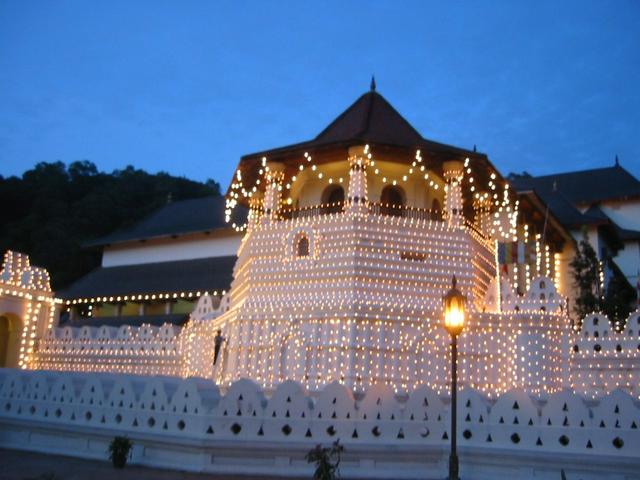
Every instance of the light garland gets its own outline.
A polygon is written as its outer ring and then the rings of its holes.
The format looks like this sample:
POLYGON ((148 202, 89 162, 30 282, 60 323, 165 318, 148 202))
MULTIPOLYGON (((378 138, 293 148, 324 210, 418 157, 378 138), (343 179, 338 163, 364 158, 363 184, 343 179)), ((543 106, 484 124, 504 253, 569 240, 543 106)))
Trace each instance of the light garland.
POLYGON ((69 299, 64 302, 67 306, 85 304, 106 303, 134 301, 174 300, 199 298, 204 295, 222 296, 226 294, 225 290, 220 291, 219 295, 217 290, 211 292, 203 291, 185 291, 169 293, 156 293, 136 294, 96 297, 86 297, 74 299, 69 299))

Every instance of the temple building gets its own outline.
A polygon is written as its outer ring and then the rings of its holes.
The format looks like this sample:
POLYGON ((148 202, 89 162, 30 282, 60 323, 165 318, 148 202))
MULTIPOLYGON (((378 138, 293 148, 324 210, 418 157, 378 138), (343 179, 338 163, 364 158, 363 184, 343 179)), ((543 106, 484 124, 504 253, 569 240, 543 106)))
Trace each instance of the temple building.
POLYGON ((501 289, 497 242, 512 242, 522 235, 536 237, 546 219, 532 201, 521 200, 484 154, 426 140, 374 89, 362 96, 313 140, 242 157, 228 193, 228 216, 239 204, 250 208, 230 290, 224 312, 205 315, 190 324, 191 336, 201 341, 186 365, 189 374, 211 376, 221 385, 246 376, 270 387, 290 377, 314 389, 334 379, 361 390, 382 381, 403 392, 426 380, 433 388, 442 389, 446 363, 447 336, 441 324, 441 298, 455 275, 468 299, 472 322, 467 331, 464 367, 468 383, 481 390, 497 393, 518 385, 535 391, 560 389, 567 376, 561 343, 570 326, 562 314, 563 300, 552 280, 561 277, 557 265, 570 237, 559 224, 548 226, 547 244, 538 246, 538 272, 529 272, 527 293, 535 290, 535 296, 519 297, 508 287, 501 289), (218 364, 211 370, 213 335, 219 329, 229 341, 218 364), (529 357, 539 355, 541 346, 547 351, 532 370, 529 357), (527 225, 518 224, 518 212, 531 220, 527 225), (526 356, 514 355, 513 348, 526 350, 526 356))
POLYGON ((242 156, 225 197, 170 202, 137 225, 87 245, 104 250, 101 266, 62 292, 51 292, 46 271, 30 265, 27 255, 7 251, 0 275, 0 362, 18 369, 0 369, 0 447, 102 459, 115 433, 133 440, 132 463, 221 474, 310 476, 309 451, 318 445, 344 444, 349 457, 340 466, 342 475, 355 478, 444 478, 449 442, 460 441, 460 477, 487 480, 499 478, 637 478, 640 435, 640 309, 617 325, 598 311, 579 319, 571 318, 572 277, 569 267, 584 229, 601 259, 613 256, 627 279, 633 279, 638 243, 638 181, 620 167, 544 177, 504 178, 484 153, 426 140, 372 87, 312 140, 242 156), (455 282, 467 301, 456 351, 444 325, 443 296, 455 282), (449 393, 454 381, 451 360, 457 357, 459 398, 449 393))
POLYGON ((541 176, 517 175, 510 178, 514 188, 523 195, 538 195, 547 207, 548 212, 568 230, 576 241, 580 241, 585 235, 602 262, 610 256, 633 288, 640 284, 639 274, 640 270, 640 181, 623 168, 616 155, 615 164, 609 167, 541 176))
MULTIPOLYGON (((112 326, 149 324, 157 326, 167 323, 181 326, 186 322, 198 298, 206 293, 218 299, 229 289, 237 250, 243 236, 224 221, 224 198, 202 198, 170 202, 132 227, 93 241, 85 247, 102 249, 102 265, 56 295, 65 302, 61 323, 78 327, 95 324, 112 326)), ((246 213, 239 209, 238 222, 246 218, 246 213)))
MULTIPOLYGON (((102 266, 57 295, 65 304, 61 320, 39 329, 29 353, 21 357, 23 367, 56 370, 98 371, 208 377, 223 387, 248 377, 268 390, 291 378, 314 392, 335 380, 358 392, 382 382, 402 394, 423 384, 444 393, 448 376, 448 336, 442 325, 442 297, 455 277, 467 299, 468 323, 461 337, 461 381, 492 398, 516 387, 534 395, 546 395, 571 385, 587 395, 597 369, 598 391, 619 387, 634 391, 617 344, 607 346, 597 362, 587 354, 597 336, 576 337, 566 304, 573 291, 569 263, 575 253, 577 230, 558 203, 555 187, 550 192, 528 177, 512 183, 503 177, 484 153, 426 140, 372 87, 312 140, 242 156, 225 198, 208 198, 170 203, 130 229, 96 241, 92 247, 103 248, 102 266)), ((604 201, 600 207, 610 215, 608 228, 628 237, 630 229, 604 201)), ((593 217, 594 205, 586 207, 575 200, 574 216, 593 217)), ((603 318, 588 318, 592 331, 603 318)))

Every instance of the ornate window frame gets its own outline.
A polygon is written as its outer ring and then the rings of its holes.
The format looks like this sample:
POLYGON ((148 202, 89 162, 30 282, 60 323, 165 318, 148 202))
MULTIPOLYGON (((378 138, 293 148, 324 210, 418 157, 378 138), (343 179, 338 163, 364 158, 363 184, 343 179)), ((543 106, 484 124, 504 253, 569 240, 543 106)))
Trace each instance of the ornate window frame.
POLYGON ((285 240, 285 261, 308 261, 317 259, 318 255, 318 236, 314 230, 307 226, 301 226, 293 229, 287 236, 285 240), (302 237, 306 237, 308 244, 308 255, 302 256, 298 256, 298 243, 302 237))

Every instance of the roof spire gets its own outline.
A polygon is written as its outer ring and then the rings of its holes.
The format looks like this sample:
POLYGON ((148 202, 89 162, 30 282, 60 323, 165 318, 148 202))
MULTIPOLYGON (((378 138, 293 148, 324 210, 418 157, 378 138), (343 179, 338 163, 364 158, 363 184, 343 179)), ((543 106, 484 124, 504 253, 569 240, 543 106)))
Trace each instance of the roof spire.
POLYGON ((371 91, 375 91, 376 90, 376 86, 375 77, 373 74, 371 78, 370 89, 371 91))
POLYGON ((473 152, 477 152, 477 147, 475 143, 473 146, 473 152))
POLYGON ((615 156, 615 166, 619 166, 619 159, 617 153, 615 156))

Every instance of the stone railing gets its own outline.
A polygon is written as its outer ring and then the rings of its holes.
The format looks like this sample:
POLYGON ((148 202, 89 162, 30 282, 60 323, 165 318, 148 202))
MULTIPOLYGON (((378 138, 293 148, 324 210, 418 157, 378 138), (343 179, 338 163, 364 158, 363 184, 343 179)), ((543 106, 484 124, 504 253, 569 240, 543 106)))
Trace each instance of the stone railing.
POLYGON ((143 374, 181 375, 182 365, 182 357, 180 347, 180 336, 181 328, 170 324, 159 326, 143 325, 139 327, 124 325, 119 327, 101 326, 84 326, 79 328, 68 326, 49 329, 44 338, 39 341, 32 368, 94 372, 121 372, 143 374))
MULTIPOLYGON (((308 471, 302 462, 305 453, 316 444, 328 444, 338 439, 351 454, 351 465, 370 465, 366 477, 382 476, 384 462, 377 466, 380 455, 396 466, 409 462, 402 477, 423 476, 411 462, 412 455, 433 460, 432 468, 443 469, 449 442, 449 410, 446 402, 428 387, 420 387, 399 401, 391 388, 381 385, 370 388, 361 399, 355 400, 351 391, 337 383, 329 384, 314 397, 308 396, 299 384, 290 381, 282 383, 269 396, 252 381, 242 380, 233 383, 224 394, 212 382, 196 378, 184 379, 123 375, 60 373, 41 371, 0 370, 0 432, 0 446, 55 452, 62 451, 61 430, 77 439, 86 433, 87 442, 101 431, 109 438, 115 433, 127 435, 145 447, 134 454, 134 461, 145 464, 166 465, 189 469, 219 471, 218 454, 229 471, 251 473, 256 464, 249 458, 277 449, 281 464, 288 467, 282 475, 293 475, 308 471), (198 452, 204 452, 218 441, 227 448, 247 449, 234 460, 220 452, 206 460, 204 468, 198 452), (154 450, 163 441, 181 448, 182 458, 154 456, 154 450), (48 431, 52 439, 44 441, 46 434, 21 436, 27 430, 48 431), (184 461, 197 458, 199 463, 184 461)), ((551 463, 561 458, 565 469, 575 465, 596 470, 599 461, 613 472, 620 469, 640 467, 637 447, 640 443, 640 410, 628 394, 618 391, 590 402, 571 392, 561 391, 542 400, 533 398, 520 391, 510 391, 491 403, 475 390, 461 391, 458 405, 459 437, 463 477, 478 469, 476 478, 498 478, 483 472, 478 463, 496 454, 514 468, 512 459, 544 466, 546 455, 551 463)), ((65 453, 83 456, 104 456, 104 451, 93 451, 88 446, 65 453)), ((435 471, 433 477, 443 476, 444 471, 435 471)), ((348 460, 344 466, 346 475, 350 470, 348 460)), ((558 470, 547 478, 559 478, 558 470)))
MULTIPOLYGON (((443 216, 442 211, 408 206, 404 205, 390 205, 377 202, 367 202, 369 214, 391 216, 426 221, 443 221, 443 216)), ((280 218, 286 220, 292 219, 316 217, 322 215, 341 213, 344 211, 344 202, 335 202, 337 203, 308 206, 298 208, 284 207, 279 212, 280 218)))
POLYGON ((279 215, 281 219, 286 220, 301 218, 307 218, 316 217, 322 215, 335 214, 343 212, 344 206, 344 202, 330 203, 332 204, 315 205, 306 207, 296 208, 286 207, 279 210, 279 215))
POLYGON ((430 221, 443 221, 443 216, 442 211, 401 205, 391 205, 375 202, 369 202, 369 213, 376 215, 382 215, 393 216, 417 220, 430 221))

